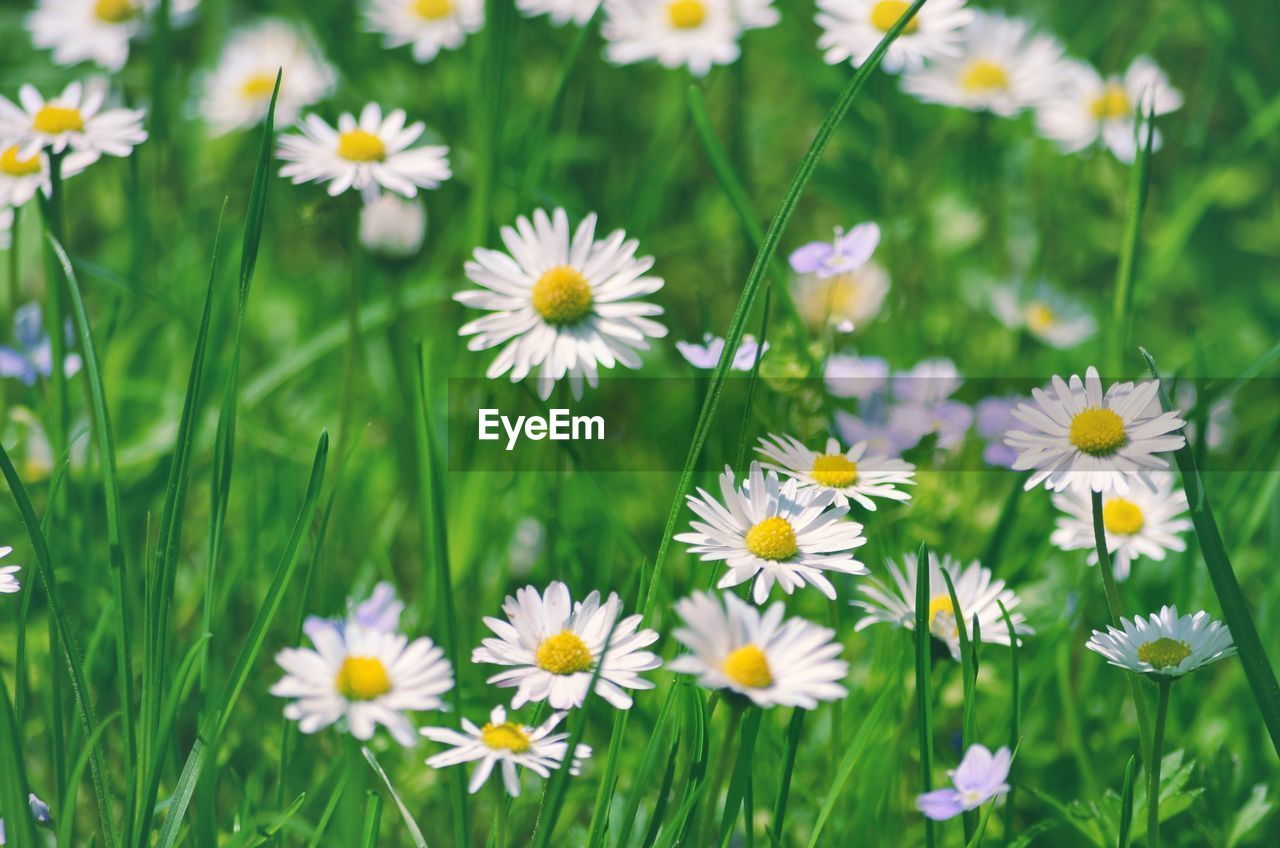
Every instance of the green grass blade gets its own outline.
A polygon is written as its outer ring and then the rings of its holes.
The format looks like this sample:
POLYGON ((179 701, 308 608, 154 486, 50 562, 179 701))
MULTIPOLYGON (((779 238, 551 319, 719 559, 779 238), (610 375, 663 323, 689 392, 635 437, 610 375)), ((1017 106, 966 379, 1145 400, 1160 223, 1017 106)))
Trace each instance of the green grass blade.
POLYGON ((600 780, 595 803, 593 809, 587 844, 588 848, 599 848, 603 845, 608 828, 610 806, 617 787, 617 778, 621 760, 622 746, 629 710, 617 710, 614 714, 607 759, 604 774, 600 780))
POLYGON ((362 848, 377 848, 379 829, 382 807, 382 801, 380 795, 370 790, 367 794, 365 817, 362 826, 361 844, 362 848))
POLYGON ((1113 310, 1113 330, 1110 335, 1112 347, 1111 366, 1114 373, 1122 373, 1122 360, 1124 352, 1129 349, 1129 339, 1131 331, 1137 257, 1142 218, 1149 190, 1152 146, 1154 137, 1154 97, 1148 113, 1137 116, 1136 133, 1146 132, 1146 142, 1139 147, 1136 159, 1131 169, 1125 220, 1117 272, 1113 310))
MULTIPOLYGON (((1010 732, 1008 744, 1011 750, 1017 749, 1021 741, 1021 691, 1019 653, 1019 640, 1011 617, 1002 602, 997 598, 997 602, 1010 642, 1009 650, 1011 703, 1010 708, 1010 732)), ((1005 837, 1007 843, 1014 831, 1014 819, 1016 786, 1012 780, 1012 767, 1009 780, 1011 787, 1004 804, 1005 837)))
MULTIPOLYGON (((915 614, 915 684, 919 730, 919 751, 922 792, 932 791, 933 749, 933 732, 931 678, 931 659, 932 639, 929 625, 930 587, 929 552, 927 546, 922 544, 917 555, 915 614)), ((926 817, 924 823, 925 843, 931 848, 936 844, 934 822, 926 817)))
POLYGON ((63 798, 59 815, 56 820, 58 837, 57 845, 73 845, 76 799, 85 771, 88 767, 92 752, 96 749, 104 732, 120 715, 117 711, 104 718, 98 725, 93 736, 86 740, 80 753, 68 774, 68 780, 63 798))
POLYGON ((1136 758, 1131 755, 1126 763, 1121 801, 1117 848, 1128 848, 1133 817, 1133 811, 1136 765, 1136 758))
POLYGON ((727 791, 721 822, 719 843, 722 848, 728 848, 733 835, 733 826, 748 790, 753 772, 753 761, 755 746, 763 716, 763 708, 749 708, 741 726, 741 736, 735 763, 727 791))
MULTIPOLYGON (((427 844, 422 832, 412 815, 391 782, 389 777, 371 750, 366 746, 360 746, 360 752, 385 787, 400 813, 415 848, 427 848, 427 844)), ((375 822, 374 840, 376 844, 376 824, 375 822)))
MULTIPOLYGON (((960 606, 950 574, 945 568, 940 570, 947 588, 953 612, 961 656, 963 696, 962 748, 965 752, 974 743, 975 725, 976 680, 975 651, 970 641, 963 611, 960 606)), ((973 838, 977 823, 977 814, 972 811, 966 811, 962 817, 966 843, 973 838)), ((917 626, 919 626, 919 610, 917 610, 917 626)), ((929 631, 917 629, 917 633, 925 633, 929 631)))
MULTIPOLYGON (((672 685, 653 724, 654 730, 649 736, 642 754, 639 767, 633 775, 632 789, 628 795, 619 820, 617 837, 615 844, 621 848, 627 846, 641 802, 660 757, 664 750, 670 756, 670 750, 667 745, 671 720, 670 716, 679 690, 679 685, 672 685)), ((673 739, 670 748, 676 746, 673 739)))
POLYGON ((785 742, 781 775, 775 799, 771 821, 770 836, 773 844, 777 845, 785 832, 784 824, 793 773, 802 731, 807 710, 797 707, 793 711, 785 742))
POLYGON ((0 679, 0 809, 6 814, 4 818, 7 839, 14 845, 37 845, 38 841, 33 820, 28 811, 28 796, 29 788, 21 744, 22 734, 17 722, 7 683, 0 679))

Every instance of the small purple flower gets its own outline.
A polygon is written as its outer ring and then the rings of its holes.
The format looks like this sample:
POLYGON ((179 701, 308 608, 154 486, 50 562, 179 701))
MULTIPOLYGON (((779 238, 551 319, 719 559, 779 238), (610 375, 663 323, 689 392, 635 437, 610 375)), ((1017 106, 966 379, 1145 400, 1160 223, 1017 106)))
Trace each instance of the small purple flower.
MULTIPOLYGON (((16 346, 12 347, 0 345, 0 377, 9 377, 18 379, 26 385, 33 385, 39 376, 48 377, 52 374, 52 348, 50 340, 44 331, 40 304, 32 302, 19 308, 14 313, 14 337, 16 346)), ((64 361, 64 369, 67 377, 73 376, 80 370, 82 363, 78 354, 68 353, 64 361)))
POLYGON ((893 389, 895 397, 900 400, 929 404, 949 398, 960 386, 963 380, 956 366, 951 360, 944 358, 922 360, 909 371, 895 374, 893 378, 893 389))
MULTIPOLYGON (((676 341, 676 348, 685 359, 696 368, 707 370, 715 368, 724 349, 725 340, 709 333, 704 335, 702 346, 692 342, 676 341)), ((743 338, 733 357, 731 369, 741 371, 750 371, 754 366, 759 350, 761 358, 769 348, 768 342, 764 343, 762 351, 752 334, 746 334, 743 338)))
POLYGON ((824 370, 824 380, 829 393, 833 396, 843 398, 853 397, 863 401, 869 400, 873 395, 881 393, 887 388, 890 369, 887 361, 878 357, 860 357, 851 355, 833 354, 827 359, 824 370))
POLYGON ((844 410, 836 409, 835 414, 836 427, 842 440, 850 444, 866 441, 868 453, 895 458, 916 445, 920 437, 911 432, 894 428, 880 416, 872 415, 865 418, 856 416, 844 410))
POLYGON ((1016 397, 989 397, 979 401, 976 407, 976 428, 978 433, 987 443, 983 455, 985 460, 989 465, 1011 469, 1018 455, 1018 451, 1002 442, 1007 431, 1018 428, 1018 423, 1011 413, 1022 400, 1016 397))
POLYGON ((917 808, 931 820, 946 820, 967 811, 974 810, 991 798, 1007 793, 1010 787, 1007 781, 1012 759, 1009 747, 1002 747, 994 753, 981 744, 974 744, 968 750, 957 768, 949 772, 954 786, 925 793, 917 798, 917 808))
POLYGON ((314 633, 328 629, 342 633, 347 625, 358 625, 366 629, 386 633, 395 632, 399 626, 399 620, 405 604, 398 599, 395 588, 388 582, 378 582, 369 598, 354 606, 346 619, 330 619, 317 616, 309 616, 304 623, 304 632, 314 640, 314 633))
POLYGON ((837 227, 834 242, 811 242, 790 253, 789 262, 795 272, 803 274, 815 274, 822 279, 853 271, 864 265, 874 252, 880 240, 880 229, 873 221, 856 225, 846 233, 837 227))
POLYGON ((913 436, 916 444, 928 434, 937 433, 937 446, 945 450, 959 445, 964 439, 973 421, 973 409, 958 400, 939 400, 933 403, 917 402, 898 403, 890 410, 888 423, 891 428, 913 436))

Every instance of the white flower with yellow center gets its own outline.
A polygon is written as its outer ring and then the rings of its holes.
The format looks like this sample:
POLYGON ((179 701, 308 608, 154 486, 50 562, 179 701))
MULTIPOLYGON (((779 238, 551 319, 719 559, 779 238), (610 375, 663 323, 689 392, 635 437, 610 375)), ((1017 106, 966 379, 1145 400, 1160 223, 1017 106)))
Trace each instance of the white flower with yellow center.
POLYGON ((1035 338, 1055 348, 1064 349, 1077 346, 1096 333, 1097 323, 1093 316, 1081 302, 1041 281, 1028 292, 1021 291, 1016 285, 998 286, 991 293, 992 311, 1005 327, 1011 330, 1025 330, 1035 338))
POLYGON ((724 562, 729 569, 716 585, 724 589, 754 580, 753 599, 763 605, 776 581, 788 595, 806 585, 811 585, 833 600, 837 592, 823 572, 859 575, 868 573, 866 567, 852 556, 852 551, 866 543, 861 524, 846 519, 849 507, 833 505, 837 494, 832 488, 804 487, 795 478, 781 484, 775 471, 765 472, 760 463, 752 461, 746 482, 738 489, 732 469, 727 466, 719 481, 723 505, 701 488, 687 498, 690 508, 701 520, 691 522, 692 532, 675 535, 674 540, 688 544, 690 552, 709 562, 724 562))
POLYGON ((577 27, 582 27, 589 23, 600 4, 601 0, 516 0, 516 8, 527 17, 536 17, 547 14, 554 26, 560 27, 572 21, 577 27))
MULTIPOLYGON (((929 608, 927 612, 930 634, 946 645, 954 659, 960 660, 959 633, 956 614, 942 571, 946 570, 952 581, 969 637, 973 637, 972 619, 978 616, 981 642, 1010 645, 1010 637, 999 604, 1004 604, 1017 635, 1034 633, 1021 612, 1016 611, 1020 598, 1001 580, 994 580, 990 571, 975 561, 965 567, 947 554, 941 558, 931 551, 929 557, 929 608)), ((873 624, 884 623, 915 631, 916 581, 918 562, 916 554, 905 554, 901 566, 892 561, 886 563, 893 586, 874 578, 859 584, 859 591, 866 597, 851 602, 868 614, 854 627, 857 632, 873 624)))
MULTIPOLYGON (((1133 162, 1138 149, 1137 120, 1140 112, 1144 117, 1154 107, 1154 115, 1163 115, 1179 109, 1184 102, 1181 93, 1169 83, 1167 76, 1149 57, 1135 58, 1122 77, 1103 77, 1089 64, 1073 61, 1064 77, 1066 84, 1060 94, 1045 102, 1037 111, 1037 126, 1044 136, 1056 142, 1064 152, 1077 152, 1098 141, 1122 162, 1133 162)), ((1152 142, 1153 150, 1161 147, 1161 135, 1157 129, 1152 142)))
MULTIPOLYGON (((21 587, 16 575, 21 570, 21 566, 13 565, 0 567, 0 594, 10 594, 17 593, 21 587)), ((12 551, 12 546, 4 546, 0 548, 0 560, 5 559, 12 551)))
POLYGON ((1034 471, 1025 485, 1029 490, 1042 483, 1050 490, 1060 491, 1070 486, 1086 491, 1128 493, 1131 479, 1136 476, 1152 488, 1148 473, 1169 467, 1167 460, 1155 454, 1179 449, 1186 443, 1183 435, 1176 433, 1185 423, 1176 411, 1153 414, 1148 408, 1158 392, 1157 382, 1112 384, 1104 395, 1097 369, 1090 366, 1083 381, 1073 374, 1069 383, 1054 375, 1050 390, 1032 389, 1034 404, 1022 403, 1013 411, 1013 416, 1033 430, 1011 430, 1003 441, 1020 452, 1013 469, 1034 471))
POLYGON ((789 286, 799 312, 809 326, 818 330, 824 329, 829 325, 847 331, 875 318, 879 314, 890 287, 890 278, 886 269, 872 259, 856 269, 824 277, 818 274, 801 274, 793 277, 789 286))
POLYGON ((442 695, 453 687, 453 669, 440 648, 425 636, 409 642, 405 635, 373 629, 349 622, 345 627, 323 626, 310 628, 309 635, 316 649, 290 648, 278 652, 276 661, 287 674, 270 689, 272 695, 293 700, 284 709, 285 718, 298 721, 301 732, 310 734, 341 721, 343 727, 359 740, 370 740, 378 724, 385 726, 399 744, 410 748, 415 742, 415 729, 404 712, 443 709, 442 695))
MULTIPOLYGON (((686 66, 694 76, 705 76, 714 65, 726 65, 737 61, 740 52, 738 42, 744 28, 743 22, 737 18, 731 0, 605 0, 602 33, 607 42, 605 56, 611 62, 622 65, 645 61, 655 61, 667 68, 686 66)), ((754 4, 751 8, 758 12, 762 4, 754 4)))
POLYGON ((1230 632, 1222 623, 1211 619, 1205 611, 1180 616, 1175 606, 1164 606, 1159 613, 1152 613, 1148 617, 1120 618, 1121 629, 1108 625, 1106 633, 1095 630, 1086 646, 1106 658, 1112 665, 1152 677, 1176 679, 1208 664, 1237 653, 1230 632))
POLYGON ((571 235, 567 214, 560 208, 549 215, 539 208, 530 219, 520 216, 515 227, 503 227, 500 234, 508 253, 478 247, 464 267, 468 278, 482 288, 453 295, 462 305, 491 312, 461 327, 458 334, 471 337, 467 348, 474 351, 503 347, 485 374, 491 380, 509 372, 511 382, 519 382, 536 371, 538 394, 546 400, 556 383, 567 376, 575 398, 582 395, 584 383, 597 387, 600 369, 622 365, 632 369, 641 367, 639 352, 650 349, 648 339, 665 337, 668 329, 651 319, 664 313, 661 307, 635 299, 656 292, 663 286, 662 278, 646 274, 653 266, 653 257, 636 257, 638 242, 618 229, 599 241, 595 238, 596 214, 588 214, 571 235))
POLYGON ((25 84, 19 89, 19 105, 0 95, 0 142, 6 147, 16 143, 15 161, 27 162, 44 148, 53 154, 73 152, 77 169, 96 161, 102 154, 120 157, 128 157, 134 147, 146 140, 147 134, 142 124, 145 113, 141 110, 104 108, 108 94, 106 80, 95 79, 87 83, 71 82, 59 96, 45 100, 33 85, 25 84))
POLYGON ((847 663, 839 657, 842 647, 832 630, 796 617, 785 621, 783 604, 778 602, 761 611, 728 592, 722 599, 711 593, 697 592, 674 605, 684 624, 672 635, 690 651, 667 664, 671 670, 696 676, 701 685, 710 689, 727 690, 761 707, 785 706, 815 709, 819 702, 839 700, 848 694, 841 682, 847 675, 847 663))
POLYGON ((485 623, 497 636, 485 639, 472 655, 472 661, 510 667, 488 679, 489 684, 517 688, 511 704, 515 710, 527 703, 546 701, 555 709, 569 709, 583 705, 594 674, 597 678, 595 693, 619 709, 629 709, 633 702, 626 689, 651 689, 654 684, 639 675, 662 665, 653 653, 643 649, 657 641, 657 632, 640 628, 640 614, 620 619, 622 601, 612 592, 602 606, 599 592, 593 591, 582 601, 573 604, 567 585, 556 580, 541 594, 531 585, 506 598, 503 608, 507 620, 486 616, 485 623))
MULTIPOLYGON (((816 22, 824 30, 817 43, 829 65, 849 60, 856 68, 864 63, 892 26, 898 22, 911 4, 905 0, 818 0, 816 22)), ((960 30, 972 20, 973 12, 965 7, 966 0, 930 0, 918 12, 888 49, 881 65, 889 73, 919 69, 927 59, 960 56, 963 37, 960 30)))
POLYGON ((26 24, 36 48, 52 49, 54 63, 67 66, 90 60, 110 72, 118 72, 125 66, 129 53, 130 41, 141 29, 145 16, 156 5, 154 0, 39 0, 34 11, 27 16, 26 24))
POLYGON ((278 71, 282 71, 280 92, 275 109, 275 125, 290 126, 297 120, 303 109, 327 97, 336 83, 335 71, 324 58, 308 33, 294 25, 280 20, 268 19, 237 30, 231 36, 222 50, 215 68, 201 78, 199 112, 212 134, 219 135, 260 124, 266 118, 278 71))
POLYGON ((297 184, 310 182, 327 183, 329 196, 336 196, 350 189, 361 192, 368 201, 385 189, 412 199, 420 188, 433 189, 451 176, 446 147, 434 145, 411 147, 425 132, 425 124, 419 121, 406 126, 406 112, 396 109, 384 115, 379 104, 369 102, 361 111, 358 119, 350 113, 341 114, 335 128, 314 114, 307 115, 298 127, 300 134, 286 134, 279 140, 279 156, 288 163, 279 172, 297 184))
MULTIPOLYGON (((1112 559, 1117 581, 1128 578, 1133 560, 1143 557, 1158 561, 1164 560, 1167 551, 1184 551, 1187 545, 1179 534, 1191 529, 1192 523, 1185 515, 1189 505, 1185 493, 1175 488, 1173 474, 1158 472, 1149 475, 1155 490, 1136 485, 1123 495, 1110 492, 1102 496, 1102 517, 1107 547, 1112 559)), ((1088 563, 1095 566, 1098 561, 1094 535, 1091 495, 1073 488, 1053 494, 1053 504, 1064 513, 1059 517, 1050 541, 1063 551, 1084 549, 1089 551, 1088 563)))
POLYGON ((1051 37, 1033 32, 1026 21, 993 13, 974 11, 972 21, 961 30, 963 38, 957 55, 939 57, 903 75, 903 89, 924 101, 959 107, 975 111, 988 111, 1007 118, 1043 102, 1057 90, 1061 80, 1062 46, 1051 37))
MULTIPOLYGON (((495 767, 500 764, 505 788, 510 797, 519 797, 520 791, 518 767, 529 769, 544 779, 562 766, 568 751, 568 734, 552 732, 565 717, 566 712, 555 712, 536 728, 510 720, 503 706, 495 706, 486 725, 478 726, 466 718, 462 719, 462 732, 440 727, 424 727, 419 731, 422 736, 453 748, 425 760, 428 766, 438 769, 469 762, 479 762, 469 782, 469 792, 473 794, 483 786, 495 767)), ((569 765, 571 775, 579 774, 582 760, 589 758, 593 750, 585 744, 579 744, 569 765)))
POLYGON ((369 31, 383 35, 384 44, 391 49, 410 44, 413 58, 420 63, 430 62, 444 49, 457 49, 463 44, 467 36, 480 30, 484 23, 484 0, 367 0, 364 9, 365 22, 369 31))
POLYGON ((758 450, 767 460, 763 467, 795 479, 802 487, 834 491, 836 505, 847 507, 851 499, 867 510, 875 511, 876 505, 872 498, 884 498, 897 501, 909 501, 912 495, 896 487, 914 484, 915 466, 902 460, 882 455, 866 455, 867 442, 858 442, 847 450, 843 450, 838 440, 829 437, 823 451, 811 450, 795 437, 771 435, 760 439, 758 450))

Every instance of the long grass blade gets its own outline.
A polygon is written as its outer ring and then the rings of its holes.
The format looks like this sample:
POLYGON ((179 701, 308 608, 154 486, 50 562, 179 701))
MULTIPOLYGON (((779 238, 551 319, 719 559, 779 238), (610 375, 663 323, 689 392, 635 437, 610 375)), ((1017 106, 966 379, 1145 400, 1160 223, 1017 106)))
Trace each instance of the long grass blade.
MULTIPOLYGON (((915 604, 915 684, 919 733, 919 751, 922 792, 932 791, 933 745, 932 695, 931 688, 931 660, 932 638, 929 624, 930 590, 929 552, 927 546, 922 544, 917 555, 916 593, 915 604)), ((924 828, 926 847, 931 848, 937 843, 933 821, 925 817, 924 828)))
POLYGON ((1120 373, 1124 351, 1128 350, 1131 329, 1138 247, 1142 218, 1149 190, 1152 146, 1154 138, 1154 97, 1151 98, 1146 116, 1138 114, 1136 130, 1139 134, 1145 133, 1145 142, 1140 145, 1136 159, 1131 169, 1124 227, 1113 304, 1113 331, 1111 335, 1112 352, 1111 365, 1114 373, 1120 373))
POLYGON ((371 790, 367 795, 365 817, 362 825, 361 848, 377 848, 382 805, 381 796, 371 790))
MULTIPOLYGON (((1019 655, 1019 640, 1012 619, 1001 600, 996 599, 1009 638, 1010 684, 1010 733, 1008 743, 1010 750, 1016 749, 1021 743, 1021 689, 1019 655)), ((1009 782, 1011 786, 1004 805, 1005 839, 1007 843, 1014 833, 1014 818, 1016 785, 1013 781, 1011 769, 1009 782)))
MULTIPOLYGON (((963 698, 962 749, 966 751, 975 740, 976 664, 975 645, 971 643, 968 631, 950 573, 944 568, 940 570, 946 585, 953 613, 961 657, 963 698)), ((972 811, 966 811, 962 817, 966 843, 973 838, 977 824, 977 815, 972 811)), ((928 633, 927 629, 923 630, 917 629, 917 633, 928 633)), ((917 627, 919 628, 919 610, 917 610, 917 627)))
POLYGON ((674 747, 676 740, 670 740, 671 714, 680 686, 672 685, 654 722, 654 732, 649 735, 642 754, 639 767, 633 775, 632 788, 627 798, 619 819, 618 831, 615 843, 620 848, 627 846, 633 829, 640 802, 650 784, 650 779, 659 762, 663 752, 670 753, 667 743, 674 747))
MULTIPOLYGON (((406 828, 415 848, 427 848, 427 843, 423 834, 417 823, 391 782, 389 777, 371 750, 366 746, 360 746, 361 754, 385 787, 400 813, 406 828)), ((376 844, 376 823, 375 821, 374 842, 366 844, 376 844)))
POLYGON ((784 824, 794 767, 799 748, 800 738, 807 711, 798 707, 793 710, 786 737, 783 758, 783 765, 771 819, 770 837, 773 844, 777 846, 785 833, 784 824))
POLYGON ((0 679, 0 808, 6 815, 4 819, 7 839, 15 845, 37 845, 34 822, 28 812, 28 798, 29 786, 24 762, 21 753, 21 731, 18 726, 7 684, 0 679))
POLYGON ((1136 760, 1135 756, 1130 756, 1126 764, 1121 801, 1117 848, 1128 848, 1133 817, 1133 811, 1135 784, 1136 760))

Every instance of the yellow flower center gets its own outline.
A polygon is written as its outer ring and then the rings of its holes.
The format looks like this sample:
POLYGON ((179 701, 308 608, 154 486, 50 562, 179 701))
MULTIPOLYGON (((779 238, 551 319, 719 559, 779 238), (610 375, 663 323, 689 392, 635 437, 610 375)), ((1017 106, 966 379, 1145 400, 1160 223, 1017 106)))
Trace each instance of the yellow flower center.
POLYGON ((1192 653, 1190 647, 1187 642, 1166 637, 1161 637, 1151 642, 1147 642, 1139 646, 1137 653, 1140 660, 1149 664, 1157 670, 1161 670, 1177 666, 1192 653))
POLYGON ((421 18, 428 21, 436 21, 448 17, 453 10, 452 0, 415 0, 413 7, 416 14, 421 18))
POLYGON ((1140 531, 1144 525, 1144 516, 1142 510, 1135 503, 1123 498, 1113 498, 1104 504, 1102 509, 1103 523, 1107 532, 1119 535, 1132 535, 1140 531))
POLYGON ((94 7, 94 14, 102 22, 116 24, 125 22, 134 17, 136 11, 131 0, 97 0, 94 7))
POLYGON ((829 454, 815 457, 811 476, 820 484, 833 488, 842 488, 852 485, 857 479, 857 465, 842 454, 829 454))
POLYGON ((1091 103, 1091 114, 1098 120, 1120 119, 1129 116, 1132 111, 1131 103, 1123 87, 1113 83, 1107 85, 1102 94, 1091 103))
POLYGON ((592 293, 590 285, 584 276, 576 269, 566 265, 554 267, 542 274, 532 289, 532 303, 535 309, 549 324, 573 324, 585 317, 592 307, 592 293))
POLYGON ((930 633, 942 639, 952 639, 958 637, 958 627, 956 623, 954 607, 948 593, 931 598, 928 612, 930 633))
POLYGON ((19 149, 17 144, 6 149, 0 156, 0 172, 15 177, 20 177, 40 173, 41 165, 38 153, 27 159, 20 159, 18 153, 19 149))
POLYGON ((739 685, 751 688, 762 688, 770 686, 774 679, 764 652, 754 644, 747 644, 731 652, 722 663, 722 670, 726 676, 739 685))
POLYGON ((391 691, 392 685, 383 663, 375 657, 348 656, 342 663, 335 680, 336 688, 346 699, 366 701, 375 699, 391 691))
MULTIPOLYGON (((910 4, 901 0, 881 0, 872 7, 870 15, 870 21, 872 25, 881 31, 886 32, 894 26, 908 9, 910 4)), ((919 26, 918 17, 911 20, 903 29, 903 34, 909 34, 917 31, 919 26)))
POLYGON ((759 558, 774 561, 786 560, 795 555, 798 550, 794 529, 786 519, 775 516, 766 519, 756 524, 748 530, 745 539, 746 546, 751 553, 759 558))
POLYGON ((1087 408, 1074 417, 1069 427, 1069 440, 1077 449, 1094 456, 1104 456, 1112 453, 1126 441, 1123 419, 1117 413, 1105 408, 1087 408))
POLYGON ((483 743, 492 750, 506 750, 515 753, 523 753, 531 748, 531 739, 523 727, 512 722, 506 722, 497 725, 487 722, 482 728, 481 735, 483 743))
POLYGON ((381 139, 373 134, 361 129, 353 129, 340 134, 338 140, 338 153, 342 158, 355 162, 380 162, 384 160, 386 155, 385 147, 381 139))
POLYGON ((1036 301, 1030 304, 1027 309, 1026 316, 1027 327, 1033 332, 1040 333, 1049 331, 1057 322, 1057 317, 1054 311, 1044 303, 1036 301))
POLYGON ((274 91, 276 79, 276 75, 263 73, 250 76, 242 83, 241 92, 245 98, 256 100, 270 96, 274 91))
POLYGON ((961 87, 966 91, 972 93, 982 93, 1007 88, 1009 81, 1007 72, 1001 65, 987 60, 978 59, 968 64, 961 76, 960 81, 961 87))
POLYGON ((565 630, 542 641, 536 653, 536 661, 539 668, 556 675, 568 675, 591 670, 593 659, 591 653, 584 641, 576 633, 565 630))
POLYGON ((84 130, 84 120, 78 109, 49 104, 45 104, 36 114, 33 120, 33 127, 36 131, 50 135, 54 135, 66 132, 78 132, 84 130))
POLYGON ((706 9, 701 0, 675 0, 667 5, 668 18, 673 27, 679 29, 692 29, 701 26, 706 17, 706 9))

